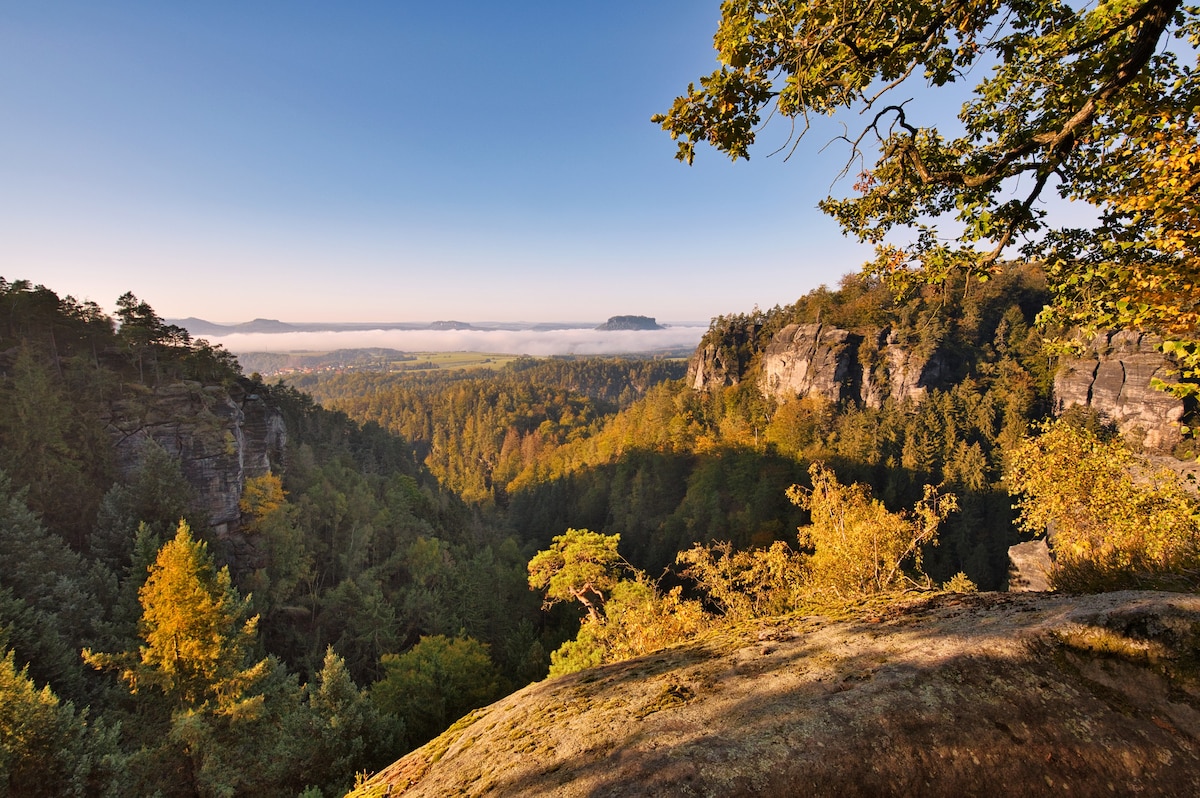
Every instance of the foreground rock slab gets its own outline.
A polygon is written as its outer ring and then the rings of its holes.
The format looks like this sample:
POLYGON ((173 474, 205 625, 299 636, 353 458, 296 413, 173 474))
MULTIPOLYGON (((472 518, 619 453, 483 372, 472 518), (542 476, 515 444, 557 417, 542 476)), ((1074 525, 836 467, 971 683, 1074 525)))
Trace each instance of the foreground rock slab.
POLYGON ((1200 597, 1162 593, 1123 592, 1078 598, 1053 594, 944 594, 863 606, 845 617, 784 617, 746 624, 646 657, 537 683, 468 716, 440 737, 373 777, 355 795, 753 796, 1200 795, 1200 597))

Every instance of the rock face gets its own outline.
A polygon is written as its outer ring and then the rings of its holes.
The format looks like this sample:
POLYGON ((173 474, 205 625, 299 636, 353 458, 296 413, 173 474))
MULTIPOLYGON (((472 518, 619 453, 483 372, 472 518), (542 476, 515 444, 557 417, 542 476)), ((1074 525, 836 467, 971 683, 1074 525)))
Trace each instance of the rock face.
POLYGON ((1128 592, 1081 597, 1047 594, 942 594, 910 602, 869 606, 848 621, 815 616, 762 620, 644 657, 534 684, 461 720, 443 735, 401 759, 351 794, 363 796, 532 795, 557 796, 762 796, 1165 795, 1200 795, 1200 693, 1195 654, 1200 631, 1200 596, 1128 592))
MULTIPOLYGON (((951 370, 943 354, 937 351, 928 356, 922 356, 899 343, 894 333, 886 329, 870 340, 850 331, 818 323, 788 325, 774 335, 763 351, 758 389, 765 395, 781 401, 791 398, 817 396, 832 402, 852 401, 871 407, 880 407, 889 396, 899 402, 922 400, 932 388, 947 385, 951 370)), ((757 329, 748 328, 724 330, 724 346, 703 342, 689 361, 687 383, 698 391, 739 384, 746 375, 752 352, 757 345, 757 329)))
POLYGON ((763 358, 763 372, 760 387, 763 394, 778 398, 815 395, 836 403, 851 398, 858 398, 862 372, 858 364, 857 351, 862 342, 862 337, 841 329, 826 327, 820 324, 792 324, 783 328, 766 347, 763 358))
POLYGON ((757 330, 753 327, 728 331, 723 345, 702 342, 689 360, 685 383, 699 392, 718 387, 732 386, 740 383, 749 365, 749 359, 757 343, 757 330))
POLYGON ((741 378, 741 372, 736 362, 730 362, 724 352, 714 345, 708 345, 698 348, 689 361, 686 382, 693 390, 703 391, 711 388, 738 384, 741 378))
POLYGON ((889 397, 899 402, 923 400, 930 389, 945 385, 951 374, 940 351, 924 357, 899 343, 893 331, 885 330, 874 340, 865 340, 863 336, 841 329, 818 324, 792 324, 780 331, 766 347, 762 362, 763 373, 759 387, 763 394, 781 401, 797 397, 819 396, 832 402, 848 400, 877 409, 889 397))
POLYGON ((1008 586, 1009 592, 1046 591, 1051 590, 1050 577, 1053 565, 1047 541, 1044 537, 1036 540, 1025 542, 1009 547, 1008 551, 1010 564, 1008 586))
POLYGON ((1091 341, 1082 357, 1067 360, 1056 375, 1054 386, 1055 411, 1059 414, 1074 405, 1092 408, 1114 423, 1131 443, 1153 452, 1169 452, 1182 439, 1179 423, 1185 411, 1181 400, 1151 386, 1151 379, 1172 380, 1175 370, 1164 354, 1157 349, 1162 340, 1153 336, 1127 331, 1113 333, 1101 333, 1091 341))
POLYGON ((890 397, 901 403, 908 401, 921 402, 931 389, 946 386, 952 378, 950 364, 942 351, 938 350, 927 356, 922 356, 900 343, 893 331, 885 331, 877 348, 881 368, 862 367, 862 382, 860 399, 865 406, 877 408, 881 407, 885 398, 890 397))
MULTIPOLYGON (((787 325, 763 348, 758 388, 763 394, 779 400, 816 395, 832 402, 852 401, 868 407, 880 408, 885 400, 921 402, 932 389, 949 387, 956 378, 956 366, 942 349, 924 354, 899 341, 895 333, 887 329, 870 338, 839 328, 817 323, 787 325)), ((1103 333, 1092 340, 1083 356, 1065 361, 1054 380, 1055 410, 1060 413, 1075 404, 1095 409, 1115 423, 1131 443, 1150 452, 1168 453, 1182 440, 1179 423, 1184 413, 1183 401, 1152 387, 1152 379, 1174 380, 1177 369, 1158 349, 1159 338, 1132 332, 1103 333)), ((760 345, 757 328, 732 325, 722 331, 722 345, 703 342, 689 361, 687 383, 699 391, 739 384, 746 377, 754 350, 760 345)))
POLYGON ((239 502, 246 479, 280 470, 287 433, 282 416, 259 396, 237 385, 229 389, 188 382, 158 388, 138 397, 117 402, 107 423, 116 449, 118 467, 127 474, 137 467, 143 442, 152 441, 180 460, 184 476, 192 486, 217 538, 226 539, 240 528, 239 502))

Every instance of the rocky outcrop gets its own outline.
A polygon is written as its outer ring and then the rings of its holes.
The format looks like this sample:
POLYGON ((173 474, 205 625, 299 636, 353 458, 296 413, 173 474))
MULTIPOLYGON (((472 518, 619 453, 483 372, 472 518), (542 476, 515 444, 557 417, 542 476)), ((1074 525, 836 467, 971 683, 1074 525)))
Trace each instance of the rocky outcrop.
POLYGON ((862 370, 858 363, 857 352, 863 337, 842 329, 828 327, 818 324, 789 324, 775 335, 764 351, 760 389, 763 394, 779 398, 802 396, 818 396, 835 403, 858 396, 862 370))
POLYGON ((282 416, 259 396, 238 385, 228 388, 185 382, 153 389, 142 389, 142 393, 116 402, 107 423, 116 448, 118 468, 127 475, 137 467, 144 442, 152 441, 180 460, 183 474, 195 491, 215 537, 222 540, 239 531, 240 522, 239 502, 246 479, 280 470, 287 435, 282 416))
POLYGON ((705 391, 720 387, 732 386, 740 383, 749 366, 750 360, 758 344, 758 326, 751 324, 740 324, 732 323, 719 330, 717 335, 710 334, 706 335, 688 362, 686 384, 698 391, 705 391))
POLYGON ((767 346, 763 355, 760 388, 763 394, 781 400, 798 397, 818 396, 835 403, 847 400, 878 408, 889 397, 899 402, 921 402, 932 388, 944 385, 951 374, 943 355, 936 350, 931 356, 922 356, 899 342, 893 332, 885 330, 875 340, 865 340, 863 336, 846 330, 819 324, 791 324, 780 331, 767 346))
MULTIPOLYGON (((904 344, 892 330, 884 329, 877 338, 818 323, 786 325, 762 349, 758 388, 765 395, 778 400, 814 396, 836 403, 849 401, 878 409, 888 398, 900 403, 922 401, 932 389, 949 387, 962 371, 940 348, 928 353, 904 344)), ((1154 379, 1177 380, 1177 368, 1159 349, 1160 339, 1137 332, 1102 333, 1093 339, 1082 356, 1065 360, 1054 381, 1055 411, 1060 414, 1075 404, 1094 409, 1116 424, 1132 445, 1150 452, 1170 453, 1182 439, 1180 424, 1185 409, 1182 400, 1151 386, 1154 379)), ((687 383, 696 391, 736 385, 746 378, 757 343, 758 328, 729 324, 706 338, 688 363, 687 383)))
POLYGON ((749 373, 751 365, 765 344, 764 327, 768 317, 756 309, 754 313, 729 315, 715 318, 688 362, 686 384, 698 391, 706 391, 721 387, 738 385, 749 373))
POLYGON ((714 344, 702 344, 689 360, 685 381, 695 391, 705 391, 713 388, 739 384, 741 377, 737 362, 731 362, 724 351, 714 344))
POLYGON ((465 717, 439 737, 396 762, 351 794, 359 796, 538 795, 622 798, 626 796, 766 796, 1163 795, 1200 795, 1200 692, 1195 653, 1200 642, 1200 596, 1130 592, 1078 597, 1049 594, 943 594, 913 601, 868 605, 850 617, 795 616, 752 622, 647 656, 537 683, 465 717))
POLYGON ((875 408, 881 407, 885 399, 889 397, 900 403, 908 401, 916 403, 922 401, 932 388, 943 386, 949 382, 951 375, 950 365, 944 353, 938 349, 928 356, 923 356, 899 342, 894 331, 888 330, 881 337, 881 342, 877 347, 879 366, 875 368, 863 367, 861 400, 864 405, 875 408))
POLYGON ((1044 591, 1051 590, 1050 575, 1053 569, 1053 565, 1047 541, 1044 537, 1036 540, 1024 542, 1010 547, 1008 551, 1010 564, 1007 589, 1011 592, 1044 591))
POLYGON ((1155 378, 1169 381, 1177 378, 1177 369, 1158 348, 1162 340, 1154 336, 1128 331, 1101 333, 1091 340, 1082 356, 1065 360, 1057 373, 1054 384, 1055 411, 1060 414, 1075 405, 1094 409, 1116 426, 1131 444, 1153 452, 1170 452, 1181 440, 1180 421, 1185 410, 1181 400, 1150 385, 1155 378))

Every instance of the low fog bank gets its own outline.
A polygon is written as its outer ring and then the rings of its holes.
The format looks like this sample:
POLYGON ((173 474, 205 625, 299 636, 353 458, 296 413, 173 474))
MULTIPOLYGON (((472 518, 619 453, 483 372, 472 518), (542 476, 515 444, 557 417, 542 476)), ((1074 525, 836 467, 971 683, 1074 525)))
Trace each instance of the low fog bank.
POLYGON ((695 347, 708 328, 699 326, 680 326, 650 331, 601 331, 589 329, 541 330, 373 330, 322 332, 244 333, 221 336, 205 336, 212 344, 219 344, 233 353, 266 352, 327 352, 336 350, 379 347, 409 352, 450 352, 461 351, 539 356, 629 354, 695 347))

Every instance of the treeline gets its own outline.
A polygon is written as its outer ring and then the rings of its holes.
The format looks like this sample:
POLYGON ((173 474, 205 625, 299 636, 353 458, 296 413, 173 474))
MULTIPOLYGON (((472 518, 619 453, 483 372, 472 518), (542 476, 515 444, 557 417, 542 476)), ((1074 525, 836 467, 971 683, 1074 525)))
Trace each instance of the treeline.
POLYGON ((361 425, 284 385, 269 386, 243 377, 229 354, 162 322, 148 305, 126 294, 114 320, 97 307, 25 282, 0 281, 0 740, 0 792, 17 795, 89 795, 342 794, 357 772, 374 769, 435 734, 464 711, 545 674, 550 651, 573 632, 550 625, 526 584, 525 565, 535 547, 484 523, 420 464, 408 443, 372 424, 361 425), (240 532, 216 539, 178 460, 149 442, 132 470, 118 469, 109 426, 114 404, 152 407, 157 390, 182 383, 258 395, 284 416, 289 438, 282 470, 246 482, 240 532), (173 648, 163 648, 163 626, 173 630, 173 648), (208 595, 192 607, 182 597, 208 595))
POLYGON ((682 376, 684 363, 658 359, 558 358, 544 359, 520 358, 496 372, 482 369, 446 374, 351 373, 332 375, 306 375, 291 379, 288 383, 313 395, 322 405, 345 412, 357 420, 373 422, 410 442, 427 467, 446 488, 470 502, 507 502, 507 484, 521 471, 557 446, 596 433, 602 419, 633 403, 655 384, 682 376))

